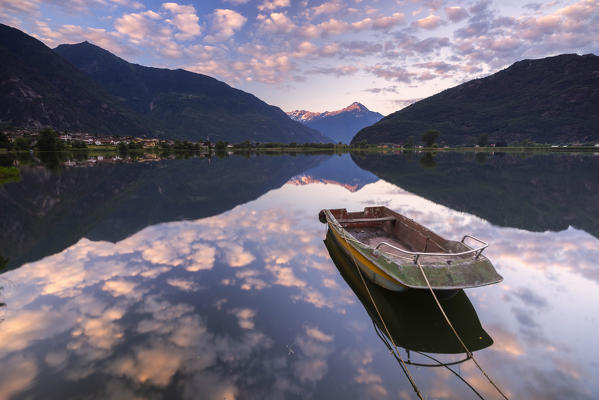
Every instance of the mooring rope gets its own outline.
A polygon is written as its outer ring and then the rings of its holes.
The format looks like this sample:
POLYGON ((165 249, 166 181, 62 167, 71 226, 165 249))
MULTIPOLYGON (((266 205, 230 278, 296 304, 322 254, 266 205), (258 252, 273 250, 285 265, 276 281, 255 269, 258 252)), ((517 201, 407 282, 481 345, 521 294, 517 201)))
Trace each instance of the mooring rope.
MULTIPOLYGON (((419 351, 415 351, 416 353, 435 361, 438 365, 443 367, 447 369, 455 375, 459 379, 469 387, 481 400, 485 400, 483 396, 468 382, 459 374, 455 371, 448 365, 433 357, 425 353, 419 351)), ((390 351, 392 350, 390 345, 380 331, 380 329, 373 320, 374 329, 378 336, 383 342, 390 351)), ((396 354, 392 352, 394 356, 396 354)), ((398 361, 397 357, 395 357, 398 361)))
MULTIPOLYGON (((355 266, 360 276, 365 288, 378 316, 381 321, 386 332, 393 345, 395 351, 392 350, 394 357, 399 358, 400 364, 409 381, 420 400, 424 400, 424 399, 418 388, 405 363, 399 352, 399 350, 393 339, 375 302, 372 296, 361 271, 357 263, 353 254, 350 249, 350 255, 355 266)), ((341 232, 345 240, 349 243, 344 229, 341 229, 341 232)))
POLYGON ((477 361, 473 354, 468 348, 463 341, 460 336, 455 329, 453 325, 447 316, 434 291, 431 286, 419 260, 415 260, 427 285, 437 305, 446 321, 451 329, 466 352, 466 353, 473 361, 477 367, 486 378, 492 385, 501 395, 504 399, 509 400, 509 399, 498 386, 490 377, 484 370, 477 361))

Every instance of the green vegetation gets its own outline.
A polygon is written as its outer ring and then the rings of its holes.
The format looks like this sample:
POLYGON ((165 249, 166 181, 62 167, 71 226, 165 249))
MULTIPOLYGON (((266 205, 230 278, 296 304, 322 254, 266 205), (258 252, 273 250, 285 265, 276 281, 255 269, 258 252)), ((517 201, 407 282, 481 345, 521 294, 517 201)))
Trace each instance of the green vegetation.
POLYGON ((478 139, 478 145, 481 147, 486 147, 489 141, 489 137, 488 134, 481 134, 478 139))
POLYGON ((433 168, 436 166, 436 162, 434 158, 434 154, 429 152, 425 152, 423 156, 420 159, 420 165, 424 168, 433 168))
POLYGON ((30 141, 28 138, 24 137, 19 137, 15 139, 14 147, 16 151, 27 151, 31 149, 30 141))
POLYGON ((8 167, 0 166, 0 184, 4 184, 12 182, 17 182, 21 180, 20 172, 18 168, 14 167, 8 167))
POLYGON ((39 137, 37 143, 37 149, 40 151, 62 151, 65 147, 64 142, 60 140, 57 132, 51 129, 45 129, 39 132, 39 137))
POLYGON ((88 149, 87 143, 86 143, 83 141, 78 141, 76 140, 71 143, 71 147, 73 150, 78 149, 76 150, 88 149))
POLYGON ((10 143, 7 135, 2 131, 0 131, 0 148, 9 149, 10 143))
POLYGON ((422 140, 426 147, 433 147, 434 144, 441 134, 438 130, 427 130, 422 136, 422 140))
POLYGON ((218 141, 215 146, 215 150, 218 151, 223 151, 225 150, 227 146, 227 142, 222 141, 218 141))

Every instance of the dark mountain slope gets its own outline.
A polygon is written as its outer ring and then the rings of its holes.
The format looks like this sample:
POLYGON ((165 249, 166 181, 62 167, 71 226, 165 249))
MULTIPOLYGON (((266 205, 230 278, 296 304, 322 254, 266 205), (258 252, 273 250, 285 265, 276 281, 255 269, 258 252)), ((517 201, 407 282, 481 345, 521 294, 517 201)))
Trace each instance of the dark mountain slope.
POLYGON ((535 60, 525 60, 517 62, 508 68, 485 78, 470 81, 413 104, 384 118, 376 124, 360 131, 354 138, 354 142, 365 139, 371 143, 390 142, 401 143, 411 136, 418 140, 427 129, 437 129, 442 132, 441 140, 447 144, 465 144, 484 133, 488 134, 491 142, 502 141, 510 142, 528 139, 542 143, 558 143, 599 141, 599 57, 591 54, 582 56, 570 54, 535 60))
POLYGON ((113 95, 119 98, 136 111, 151 119, 157 128, 160 136, 175 137, 185 139, 203 139, 209 136, 211 140, 226 140, 232 142, 247 140, 261 142, 272 141, 287 142, 326 142, 331 141, 318 132, 293 121, 279 108, 267 104, 251 94, 241 91, 211 77, 179 69, 173 70, 147 67, 130 63, 97 46, 84 42, 79 44, 58 46, 54 51, 65 58, 113 95))
POLYGON ((111 96, 98 87, 95 83, 65 60, 35 38, 31 37, 16 29, 0 24, 0 102, 0 123, 15 126, 32 128, 46 126, 51 126, 57 129, 73 131, 92 131, 100 133, 121 132, 128 134, 140 135, 147 132, 141 120, 131 111, 121 105, 111 96))
POLYGON ((377 122, 384 116, 380 113, 371 111, 363 105, 355 101, 349 106, 337 111, 319 113, 302 110, 297 110, 286 113, 293 119, 321 132, 331 138, 336 142, 349 143, 355 134, 361 129, 377 122))

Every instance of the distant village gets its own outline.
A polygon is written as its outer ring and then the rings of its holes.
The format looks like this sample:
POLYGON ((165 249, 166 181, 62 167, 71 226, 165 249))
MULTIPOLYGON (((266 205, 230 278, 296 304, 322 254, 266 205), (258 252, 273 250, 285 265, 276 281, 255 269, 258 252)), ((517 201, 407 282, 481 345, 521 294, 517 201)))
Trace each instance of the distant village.
MULTIPOLYGON (((58 132, 58 138, 62 141, 68 144, 79 143, 84 143, 89 146, 117 146, 124 144, 136 143, 141 145, 140 148, 153 148, 162 143, 173 147, 178 141, 169 139, 147 138, 143 137, 112 135, 114 136, 101 136, 83 132, 58 132)), ((29 139, 33 142, 39 137, 39 131, 37 130, 14 128, 15 129, 5 130, 5 133, 11 141, 15 141, 19 137, 23 137, 29 139)), ((204 141, 192 142, 202 147, 214 147, 216 143, 211 143, 208 139, 204 141)))

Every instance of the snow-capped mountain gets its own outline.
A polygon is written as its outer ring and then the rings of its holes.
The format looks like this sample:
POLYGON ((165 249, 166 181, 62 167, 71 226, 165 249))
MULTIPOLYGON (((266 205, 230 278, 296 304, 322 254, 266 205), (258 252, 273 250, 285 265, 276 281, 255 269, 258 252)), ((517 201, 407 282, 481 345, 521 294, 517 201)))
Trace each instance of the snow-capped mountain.
POLYGON ((303 110, 296 110, 287 113, 290 118, 319 131, 337 141, 345 143, 349 143, 354 135, 361 129, 377 122, 384 116, 382 114, 368 110, 365 106, 357 102, 355 102, 347 107, 336 111, 314 112, 303 110))

